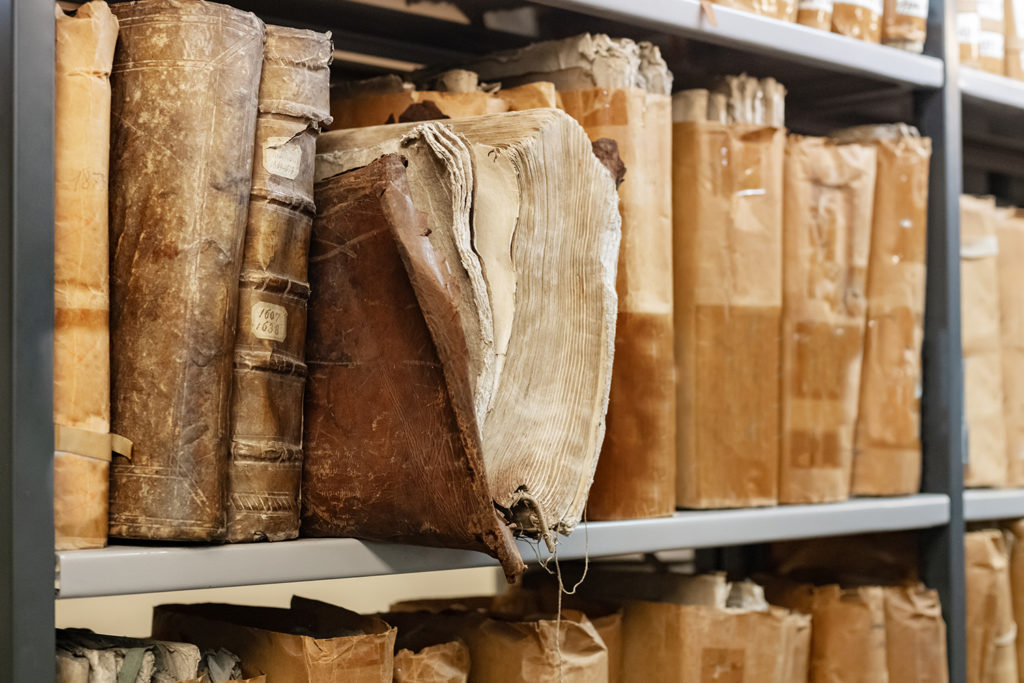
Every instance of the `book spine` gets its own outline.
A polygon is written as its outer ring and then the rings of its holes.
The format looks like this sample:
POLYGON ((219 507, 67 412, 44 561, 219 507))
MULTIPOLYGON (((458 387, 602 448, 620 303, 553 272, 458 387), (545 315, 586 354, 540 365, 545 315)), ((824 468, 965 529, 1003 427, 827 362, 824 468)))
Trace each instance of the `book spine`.
POLYGON ((332 50, 329 34, 269 26, 261 80, 249 212, 238 295, 237 331, 234 359, 234 387, 231 410, 231 450, 228 468, 227 540, 235 542, 290 539, 298 536, 302 451, 303 396, 306 373, 305 356, 306 315, 309 296, 307 258, 314 210, 313 179, 316 139, 321 126, 329 123, 329 66, 332 50))
POLYGON ((251 179, 257 98, 264 42, 264 25, 255 15, 214 3, 144 0, 112 6, 121 26, 112 75, 110 179, 112 417, 114 430, 135 442, 133 459, 114 457, 111 481, 111 536, 156 540, 220 540, 225 532, 224 486, 229 447, 229 414, 238 283, 251 179))

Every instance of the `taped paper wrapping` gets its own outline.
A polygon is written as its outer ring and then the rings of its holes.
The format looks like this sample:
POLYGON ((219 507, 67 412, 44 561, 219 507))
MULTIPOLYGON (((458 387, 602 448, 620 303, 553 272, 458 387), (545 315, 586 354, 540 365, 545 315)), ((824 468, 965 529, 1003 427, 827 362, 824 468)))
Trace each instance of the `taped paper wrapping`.
POLYGON ((1019 80, 1024 80, 1024 2, 1020 0, 1005 0, 1004 7, 1005 31, 1005 76, 1019 80))
POLYGON ((204 650, 226 648, 240 657, 245 677, 265 674, 270 683, 334 683, 342 679, 348 683, 392 683, 394 645, 397 631, 375 616, 363 616, 331 605, 295 597, 291 609, 252 607, 218 604, 164 605, 154 608, 153 637, 194 643, 204 650))
POLYGON ((1004 0, 957 0, 956 26, 961 65, 984 70, 1001 76, 1006 72, 1005 57, 1005 37, 1006 33, 1004 0))
POLYGON ((834 6, 833 0, 798 0, 797 23, 821 30, 827 31, 831 31, 834 6))
POLYGON ((926 588, 922 585, 884 587, 885 627, 889 683, 948 683, 948 662, 946 650, 946 631, 937 592, 926 588))
POLYGON ((998 244, 996 233, 996 211, 993 198, 964 195, 961 199, 961 305, 965 406, 968 442, 967 463, 965 469, 965 486, 1006 486, 1008 474, 1006 427, 1003 412, 1003 377, 1000 326, 999 281, 997 268, 998 244))
POLYGON ((881 37, 881 42, 888 46, 919 54, 923 51, 927 28, 928 0, 884 0, 884 8, 881 37))
POLYGON ((838 1, 834 3, 832 15, 832 31, 841 35, 873 43, 880 43, 882 28, 883 0, 848 0, 842 2, 838 1))
POLYGON ((671 104, 669 96, 635 88, 612 90, 597 88, 559 92, 561 107, 582 125, 591 141, 606 137, 615 140, 627 171, 619 190, 623 227, 618 266, 617 287, 619 302, 615 355, 605 438, 588 502, 588 518, 596 520, 646 518, 672 515, 676 505, 674 482, 676 470, 675 380, 673 328, 671 183, 671 157, 666 141, 671 134, 671 104))
POLYGON ((1024 487, 1024 290, 1021 286, 1020 270, 1024 262, 1024 212, 1012 209, 1000 213, 997 228, 997 236, 999 249, 998 262, 1001 344, 1004 400, 1003 407, 1006 430, 1008 468, 1007 485, 1011 487, 1024 487))
POLYGON ((677 414, 678 444, 677 496, 680 507, 738 507, 774 504, 777 500, 779 448, 779 367, 782 290, 782 185, 785 137, 782 129, 755 125, 685 122, 673 124, 673 187, 676 359, 678 374, 677 414))
POLYGON ((782 347, 782 437, 779 470, 779 500, 783 503, 814 503, 844 500, 849 497, 862 361, 866 306, 865 289, 867 274, 877 154, 873 145, 836 145, 826 139, 790 136, 786 146, 782 347))
POLYGON ((217 3, 144 0, 113 5, 121 25, 112 77, 110 232, 111 244, 111 350, 113 429, 136 443, 132 461, 116 458, 111 468, 110 533, 115 536, 156 540, 211 540, 224 538, 227 467, 230 445, 230 402, 238 286, 251 177, 258 90, 264 43, 264 25, 255 15, 217 3))
POLYGON ((966 533, 965 539, 966 576, 967 683, 1018 683, 1017 658, 1015 642, 1017 635, 1011 591, 1009 557, 1003 533, 998 530, 984 530, 966 533))
POLYGON ((875 142, 878 158, 867 288, 867 322, 857 426, 852 491, 853 495, 905 495, 919 491, 921 470, 920 429, 921 351, 923 328, 926 265, 927 195, 931 140, 919 137, 914 129, 901 125, 856 127, 836 134, 842 142, 875 142))
POLYGON ((72 17, 56 6, 55 151, 55 246, 54 397, 54 424, 86 431, 106 439, 107 449, 94 453, 54 449, 55 549, 99 548, 107 545, 110 408, 108 200, 108 170, 111 92, 109 80, 119 25, 104 1, 98 0, 82 5, 72 17))

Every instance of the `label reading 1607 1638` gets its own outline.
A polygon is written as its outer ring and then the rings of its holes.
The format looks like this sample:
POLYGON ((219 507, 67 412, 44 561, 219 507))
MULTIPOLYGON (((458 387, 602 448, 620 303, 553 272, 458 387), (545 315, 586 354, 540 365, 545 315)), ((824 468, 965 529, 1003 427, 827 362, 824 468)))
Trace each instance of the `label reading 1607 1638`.
POLYGON ((287 338, 287 310, 281 305, 261 301, 253 304, 251 311, 251 327, 253 335, 260 339, 271 340, 282 342, 287 338))

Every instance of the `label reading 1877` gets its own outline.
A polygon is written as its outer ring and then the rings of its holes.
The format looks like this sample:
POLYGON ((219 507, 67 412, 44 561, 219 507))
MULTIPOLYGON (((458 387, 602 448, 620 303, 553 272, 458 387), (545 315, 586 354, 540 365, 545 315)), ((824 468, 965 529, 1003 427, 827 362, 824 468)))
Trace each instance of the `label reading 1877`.
POLYGON ((252 305, 251 314, 251 324, 252 332, 257 338, 282 342, 287 338, 287 310, 281 305, 265 302, 257 302, 252 305))

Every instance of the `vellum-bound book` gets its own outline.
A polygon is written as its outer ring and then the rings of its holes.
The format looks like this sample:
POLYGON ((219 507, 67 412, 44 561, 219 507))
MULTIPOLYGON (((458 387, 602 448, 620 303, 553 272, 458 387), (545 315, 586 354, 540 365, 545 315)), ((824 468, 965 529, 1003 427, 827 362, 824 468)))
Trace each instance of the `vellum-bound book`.
POLYGON ((603 438, 611 370, 617 300, 614 289, 620 225, 612 176, 595 156, 581 127, 556 110, 536 110, 432 123, 374 127, 324 134, 318 145, 318 214, 310 256, 313 293, 310 306, 302 529, 312 535, 348 535, 486 550, 500 558, 509 577, 522 570, 510 531, 553 540, 554 532, 569 533, 581 518, 603 438), (370 175, 370 167, 380 176, 378 192, 345 186, 355 174, 370 175), (409 168, 371 166, 384 153, 401 153, 409 168), (395 270, 395 248, 378 242, 391 233, 408 275, 395 270), (431 341, 410 342, 424 333, 417 316, 423 316, 431 341), (361 204, 354 203, 360 192, 372 195, 361 204), (410 283, 418 306, 407 295, 410 283))
POLYGON ((205 540, 225 537, 225 486, 230 443, 229 415, 239 278, 251 180, 259 79, 263 55, 264 25, 255 15, 223 5, 195 0, 143 0, 113 5, 121 27, 113 68, 110 167, 111 333, 112 407, 113 429, 134 442, 133 459, 115 458, 112 468, 110 533, 114 536, 145 539, 205 540))
POLYGON ((54 376, 54 497, 55 546, 57 550, 103 547, 107 541, 109 471, 111 456, 110 421, 110 366, 108 220, 108 172, 111 93, 109 79, 119 24, 104 1, 83 4, 72 17, 56 7, 55 149, 54 376))
POLYGON ((286 539, 298 536, 302 446, 302 406, 306 367, 304 361, 306 306, 309 294, 307 263, 309 238, 314 212, 313 179, 316 138, 322 125, 329 123, 329 68, 332 52, 330 34, 268 25, 260 89, 252 183, 239 292, 238 320, 235 344, 231 456, 228 469, 227 538, 231 542, 286 539))
POLYGON ((623 236, 618 267, 619 312, 607 432, 588 507, 589 519, 626 519, 668 516, 675 510, 676 441, 673 309, 671 163, 671 104, 669 96, 673 78, 655 45, 598 34, 586 34, 565 39, 538 43, 516 50, 488 55, 471 66, 484 80, 500 80, 504 87, 539 82, 552 82, 558 90, 558 106, 579 122, 592 140, 615 139, 625 168, 625 178, 619 189, 623 236))

